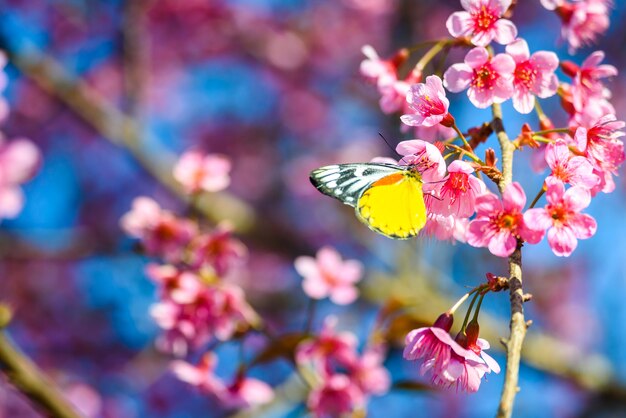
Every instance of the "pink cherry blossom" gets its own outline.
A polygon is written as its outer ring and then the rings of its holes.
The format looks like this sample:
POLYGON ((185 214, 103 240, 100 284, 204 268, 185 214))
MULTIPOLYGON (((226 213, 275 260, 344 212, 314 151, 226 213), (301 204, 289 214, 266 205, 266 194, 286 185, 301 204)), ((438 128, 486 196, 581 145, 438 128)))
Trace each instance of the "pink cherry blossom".
POLYGON ((450 118, 448 111, 449 105, 449 101, 446 96, 442 81, 438 76, 434 75, 426 77, 426 83, 419 83, 412 85, 406 98, 410 109, 416 113, 404 115, 401 118, 402 122, 410 126, 424 126, 429 127, 434 126, 442 122, 446 117, 450 118))
POLYGON ((455 12, 447 19, 446 26, 451 35, 458 38, 463 37, 470 37, 471 42, 477 46, 484 47, 489 45, 493 39, 500 44, 505 45, 513 41, 517 35, 517 29, 511 21, 501 18, 511 4, 511 0, 462 0, 461 4, 465 11, 455 12))
POLYGON ((229 175, 231 168, 231 162, 226 156, 215 154, 204 154, 197 151, 188 151, 183 154, 175 165, 173 173, 176 180, 181 183, 188 193, 197 193, 201 191, 216 192, 225 189, 230 183, 230 179, 229 175))
POLYGON ((336 250, 331 247, 323 247, 317 253, 315 258, 307 256, 301 256, 296 259, 294 264, 298 273, 304 277, 302 285, 305 292, 309 297, 316 299, 320 299, 328 297, 335 303, 342 305, 352 303, 358 296, 358 290, 354 284, 361 280, 363 273, 363 266, 358 260, 342 260, 341 256, 336 250))
POLYGON ((466 241, 467 228, 469 223, 469 218, 458 218, 451 215, 446 216, 433 213, 427 213, 427 222, 421 233, 427 236, 432 236, 439 240, 444 241, 451 240, 465 243, 466 241))
POLYGON ((236 377, 234 381, 230 385, 226 385, 215 373, 215 369, 217 364, 217 357, 213 352, 208 352, 203 356, 198 365, 193 365, 184 361, 178 360, 172 362, 171 367, 172 371, 180 380, 197 387, 203 392, 213 396, 226 408, 240 409, 263 404, 272 400, 274 396, 272 388, 267 384, 259 380, 246 377, 242 375, 236 377))
POLYGON ((5 218, 13 218, 17 216, 21 210, 24 204, 24 198, 22 190, 19 186, 29 180, 35 173, 39 165, 41 158, 38 148, 30 141, 26 139, 16 139, 6 143, 0 135, 0 219, 5 218))
POLYGON ((174 302, 180 304, 190 303, 196 298, 198 293, 202 290, 204 286, 197 275, 193 272, 187 271, 182 271, 171 265, 163 265, 149 264, 146 269, 146 273, 153 281, 159 285, 161 298, 170 299, 174 302))
MULTIPOLYGON (((185 295, 183 302, 165 299, 151 307, 151 314, 159 326, 169 333, 164 339, 165 348, 179 348, 181 352, 185 352, 187 346, 197 347, 214 339, 225 341, 231 338, 238 329, 245 328, 256 321, 256 314, 248 304, 241 288, 228 284, 223 283, 209 287, 205 285, 195 290, 194 294, 185 295)), ((190 293, 190 289, 185 289, 190 293)))
POLYGON ((190 256, 189 264, 196 268, 209 267, 214 269, 219 276, 223 276, 247 256, 247 250, 244 244, 232 236, 232 229, 229 225, 223 224, 219 224, 212 232, 199 235, 191 242, 189 250, 190 256))
POLYGON ((507 45, 506 51, 515 61, 513 103, 515 109, 521 113, 528 114, 534 109, 535 97, 544 98, 550 97, 557 93, 558 85, 558 79, 554 73, 558 66, 558 58, 555 53, 546 51, 540 51, 530 54, 527 42, 521 38, 507 45))
POLYGON ((422 140, 417 139, 413 140, 401 141, 396 147, 396 152, 404 157, 398 163, 404 166, 415 166, 421 175, 423 183, 432 183, 440 181, 444 178, 446 170, 446 165, 440 150, 434 145, 422 140))
POLYGON ((549 181, 546 196, 548 203, 544 208, 537 208, 529 209, 524 215, 525 222, 534 229, 548 231, 548 241, 554 253, 558 256, 569 256, 577 246, 577 239, 587 239, 594 235, 597 228, 596 221, 589 215, 580 213, 580 211, 588 206, 591 200, 591 196, 588 190, 578 186, 574 186, 566 190, 563 184, 559 181, 549 181))
POLYGON ((360 68, 361 74, 368 80, 376 84, 381 95, 380 104, 381 109, 384 113, 389 114, 405 109, 407 107, 406 98, 411 85, 421 80, 421 74, 412 71, 405 80, 398 79, 398 67, 408 59, 408 52, 405 50, 400 50, 391 60, 382 60, 372 46, 367 45, 362 48, 363 53, 367 59, 362 62, 360 68))
POLYGON ((443 389, 449 389, 456 388, 457 391, 464 391, 471 393, 478 391, 481 382, 484 375, 489 372, 489 368, 484 362, 473 359, 469 359, 452 352, 445 374, 434 374, 432 378, 433 385, 443 389))
POLYGON ((525 193, 519 183, 515 182, 505 188, 502 201, 492 193, 487 193, 477 198, 476 203, 477 215, 475 219, 470 222, 467 233, 467 242, 471 245, 477 247, 487 247, 492 254, 502 257, 508 257, 515 250, 518 238, 533 244, 539 242, 543 236, 543 231, 532 230, 525 224, 522 211, 526 201, 525 193))
POLYGON ((345 368, 355 368, 358 362, 357 358, 356 347, 358 342, 356 336, 349 332, 337 332, 335 329, 337 322, 337 318, 331 315, 325 319, 324 324, 320 332, 314 339, 301 342, 297 347, 295 356, 297 364, 301 366, 309 364, 322 376, 328 376, 332 375, 335 366, 340 365, 345 368))
POLYGON ((443 215, 451 215, 456 218, 467 218, 474 214, 475 210, 475 201, 478 196, 484 194, 486 187, 484 183, 472 174, 474 170, 469 163, 461 160, 454 160, 448 167, 448 175, 444 182, 441 182, 436 185, 435 193, 439 199, 429 199, 429 208, 432 212, 443 215))
POLYGON ((545 154, 545 159, 552 172, 547 179, 554 179, 590 190, 597 186, 600 180, 593 172, 593 167, 587 158, 573 154, 564 140, 560 139, 553 143, 546 145, 545 154))
POLYGON ((579 0, 570 3, 564 0, 541 0, 542 4, 549 10, 555 10, 561 19, 562 23, 561 36, 568 42, 570 54, 574 54, 577 49, 593 44, 597 39, 601 35, 608 29, 610 23, 609 18, 610 8, 612 4, 611 0, 579 0))
POLYGON ((132 204, 132 209, 121 218, 120 223, 125 232, 133 237, 141 239, 146 252, 150 255, 163 256, 167 261, 176 262, 180 261, 185 248, 197 232, 197 226, 189 220, 176 218, 171 212, 162 209, 155 201, 148 197, 137 197, 132 204))
POLYGON ((620 165, 624 162, 625 157, 624 152, 624 144, 619 138, 625 135, 622 130, 626 124, 625 122, 617 120, 614 114, 604 116, 596 121, 583 121, 583 125, 577 128, 574 137, 577 148, 581 151, 599 168, 612 172, 616 171, 620 165))
POLYGON ((514 92, 513 81, 513 74, 515 70, 515 62, 509 54, 500 54, 490 57, 489 53, 484 47, 476 47, 468 52, 463 63, 454 64, 444 73, 444 86, 452 92, 460 92, 469 87, 467 94, 472 104, 479 108, 485 108, 495 103, 501 103, 511 98, 514 92))
POLYGON ((585 108, 592 107, 600 107, 606 109, 605 113, 615 113, 614 109, 607 99, 611 98, 611 94, 604 84, 602 79, 615 76, 619 73, 615 66, 607 64, 599 65, 604 59, 605 55, 603 51, 595 51, 586 58, 580 67, 573 63, 568 61, 563 63, 563 69, 565 73, 571 76, 573 80, 568 92, 571 97, 572 103, 575 111, 581 113, 585 108))
POLYGON ((385 358, 385 348, 381 346, 367 348, 354 364, 353 368, 349 372, 352 379, 365 394, 383 395, 388 392, 391 385, 391 378, 388 370, 382 365, 385 358))
POLYGON ((310 392, 307 401, 307 406, 315 418, 333 418, 343 416, 350 413, 356 408, 365 404, 365 398, 363 394, 356 384, 346 375, 342 374, 336 374, 324 380, 321 385, 314 388, 310 392))
POLYGON ((367 58, 360 63, 360 73, 368 80, 376 84, 380 82, 384 83, 388 80, 397 80, 397 64, 392 60, 382 60, 374 48, 370 45, 364 45, 361 50, 366 57, 367 58))

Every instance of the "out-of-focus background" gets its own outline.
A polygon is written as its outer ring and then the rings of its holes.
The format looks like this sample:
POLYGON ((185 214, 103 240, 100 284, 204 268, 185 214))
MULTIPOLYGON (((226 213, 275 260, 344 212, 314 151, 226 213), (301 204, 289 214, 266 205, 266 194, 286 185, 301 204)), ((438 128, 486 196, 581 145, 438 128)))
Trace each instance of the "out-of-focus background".
MULTIPOLYGON (((25 187, 26 205, 17 219, 3 220, 0 229, 0 300, 9 304, 16 314, 8 332, 27 354, 58 383, 65 393, 93 417, 216 417, 225 415, 212 401, 178 380, 167 370, 167 359, 153 350, 154 340, 161 333, 147 311, 156 298, 154 285, 143 273, 148 260, 122 231, 118 222, 136 196, 149 195, 166 208, 182 214, 187 206, 167 185, 173 157, 192 147, 224 154, 233 160, 232 186, 207 206, 215 219, 231 219, 249 250, 246 273, 239 277, 254 306, 286 330, 299 326, 305 315, 305 298, 292 262, 297 255, 312 255, 320 246, 334 245, 344 256, 364 261, 367 273, 362 288, 363 299, 346 308, 322 302, 319 315, 336 313, 341 327, 363 336, 369 332, 378 304, 393 292, 414 292, 416 316, 430 322, 467 288, 479 284, 487 271, 504 275, 506 264, 482 249, 427 240, 396 242, 376 235, 358 223, 350 209, 318 193, 309 183, 308 171, 324 164, 370 160, 376 156, 394 156, 377 133, 394 143, 411 136, 400 132, 398 115, 385 115, 379 110, 377 90, 358 75, 362 45, 371 44, 385 57, 399 48, 446 36, 445 19, 460 7, 459 1, 385 0, 0 0, 0 47, 9 53, 7 98, 11 112, 1 127, 7 138, 28 137, 43 151, 40 172, 25 187)), ((524 249, 525 284, 534 297, 526 310, 532 321, 516 406, 517 417, 606 417, 626 415, 626 268, 625 183, 618 177, 616 193, 595 197, 589 211, 600 224, 596 236, 581 243, 572 258, 556 258, 545 243, 524 249)), ((417 410, 430 417, 481 417, 494 415, 503 377, 492 373, 476 395, 399 390, 371 399, 369 417, 413 416, 417 410)), ((519 2, 513 20, 533 51, 546 49, 579 63, 596 47, 569 57, 566 45, 558 44, 560 21, 536 0, 519 2)), ((607 62, 622 70, 626 61, 625 5, 616 1, 611 27, 596 48, 607 52, 607 62)), ((498 338, 507 334, 508 296, 500 294, 485 299, 492 352, 501 365, 505 365, 498 338)), ((34 417, 38 414, 23 396, 0 380, 0 417, 34 417)), ((452 108, 462 130, 491 119, 488 111, 473 109, 463 94, 452 95, 452 108)), ((395 379, 418 379, 418 368, 402 360, 397 347, 386 364, 395 379)), ((539 190, 542 178, 529 170, 530 158, 517 159, 515 177, 529 190, 539 190)), ((256 369, 255 374, 276 385, 291 373, 288 363, 275 362, 256 369)), ((625 79, 621 76, 609 82, 619 119, 626 118, 625 79)), ((220 371, 232 374, 238 353, 227 344, 220 348, 220 371)), ((504 122, 513 138, 526 120, 506 104, 504 122)), ((566 119, 555 97, 542 103, 559 127, 566 119)), ((295 405, 276 416, 301 416, 303 409, 295 405)), ((462 55, 452 53, 448 62, 459 61, 462 55)))

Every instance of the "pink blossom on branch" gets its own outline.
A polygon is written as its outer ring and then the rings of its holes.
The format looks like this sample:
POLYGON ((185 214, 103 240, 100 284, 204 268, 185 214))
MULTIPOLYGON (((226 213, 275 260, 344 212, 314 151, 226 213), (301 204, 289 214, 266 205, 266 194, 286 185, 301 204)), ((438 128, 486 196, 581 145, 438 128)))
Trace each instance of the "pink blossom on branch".
POLYGON ((446 22, 446 26, 450 34, 454 37, 470 37, 472 44, 482 47, 486 47, 493 40, 500 44, 505 45, 513 41, 517 35, 517 30, 514 24, 509 20, 502 18, 502 17, 511 4, 511 0, 461 0, 461 4, 465 11, 456 12, 451 15, 446 22))
POLYGON ((550 177, 549 175, 546 181, 557 180, 576 186, 580 186, 588 190, 592 189, 598 185, 600 181, 599 177, 593 173, 593 167, 587 158, 572 153, 564 140, 560 139, 553 143, 546 145, 545 154, 545 159, 551 171, 550 177))
POLYGON ((231 162, 226 156, 215 154, 203 154, 197 151, 186 151, 180 158, 174 167, 173 174, 176 180, 181 183, 187 192, 193 194, 201 191, 212 192, 216 192, 225 189, 230 183, 230 179, 229 175, 231 168, 231 162))
POLYGON ((479 108, 485 108, 495 103, 501 103, 511 98, 514 92, 513 81, 513 75, 515 68, 515 63, 512 57, 507 54, 500 54, 490 57, 489 53, 484 47, 476 47, 468 52, 463 63, 454 64, 444 73, 444 86, 452 92, 459 92, 468 88, 468 96, 472 104, 479 108))
POLYGON ((358 260, 342 260, 341 256, 336 250, 331 247, 323 247, 317 253, 315 258, 308 256, 301 256, 296 259, 294 264, 298 273, 304 277, 302 285, 305 292, 310 298, 319 299, 329 297, 334 303, 343 305, 352 303, 358 296, 358 290, 354 285, 361 280, 363 273, 363 266, 358 260))
POLYGON ((554 253, 558 256, 570 256, 576 247, 578 239, 587 239, 594 235, 597 228, 596 221, 589 215, 580 213, 580 211, 588 206, 591 200, 589 191, 577 185, 565 190, 564 184, 559 181, 549 181, 546 196, 548 203, 544 208, 537 208, 529 209, 524 215, 524 219, 527 225, 534 229, 543 231, 548 230, 548 241, 554 253))
POLYGON ((197 387, 203 392, 214 397, 226 408, 239 409, 267 403, 271 401, 274 396, 273 389, 266 383, 256 379, 238 375, 230 385, 225 384, 215 373, 215 369, 217 364, 217 357, 213 352, 208 352, 203 356, 198 365, 193 365, 182 360, 173 361, 171 365, 171 370, 180 380, 197 387))
POLYGON ((542 98, 550 97, 557 93, 558 85, 558 79, 554 73, 558 66, 559 61, 555 53, 546 51, 540 51, 530 54, 527 42, 521 38, 506 46, 506 51, 515 61, 513 104, 515 109, 521 113, 525 114, 529 113, 533 110, 535 102, 535 96, 542 98))
POLYGON ((563 71, 573 79, 568 92, 570 96, 575 112, 582 113, 587 108, 602 108, 607 110, 603 113, 615 113, 613 106, 607 101, 611 96, 610 92, 603 83, 602 79, 615 76, 619 73, 615 66, 608 64, 599 64, 604 60, 605 56, 604 51, 595 51, 584 60, 580 67, 569 61, 562 62, 563 71))
POLYGON ((429 208, 432 212, 443 215, 451 215, 455 218, 467 218, 474 214, 476 198, 480 195, 484 194, 486 187, 482 181, 472 174, 474 170, 468 162, 460 160, 454 160, 448 167, 448 175, 445 181, 435 184, 435 194, 439 199, 429 199, 429 208))
POLYGON ((365 396, 355 383, 351 380, 349 376, 342 374, 335 374, 326 379, 318 386, 313 388, 309 394, 307 401, 307 406, 315 418, 331 418, 344 416, 350 413, 355 409, 364 405, 366 400, 365 396))
POLYGON ((520 184, 515 181, 504 190, 502 200, 492 193, 488 193, 479 197, 476 202, 477 215, 475 219, 470 222, 467 234, 467 242, 471 245, 477 247, 487 247, 492 254, 502 257, 507 257, 512 254, 516 247, 518 238, 533 244, 538 243, 543 236, 543 231, 530 229, 525 222, 522 211, 526 203, 526 196, 520 184))
POLYGON ((569 50, 570 54, 574 54, 579 48, 593 44, 597 39, 601 35, 608 29, 610 22, 609 18, 610 8, 612 4, 612 0, 579 0, 571 2, 564 0, 541 0, 542 5, 549 10, 554 10, 562 20, 561 36, 569 45, 569 50))
POLYGON ((120 219, 120 223, 125 232, 131 236, 140 239, 148 255, 159 256, 170 262, 180 262, 185 248, 197 232, 197 225, 186 219, 179 219, 170 212, 162 209, 157 202, 148 197, 139 197, 133 200, 131 211, 127 213, 120 219))
POLYGON ((438 76, 433 75, 426 78, 426 83, 419 83, 412 85, 406 98, 409 108, 416 113, 403 115, 401 118, 402 122, 410 126, 420 126, 431 127, 443 122, 446 119, 451 122, 453 120, 448 112, 449 105, 449 101, 446 96, 442 81, 438 76))

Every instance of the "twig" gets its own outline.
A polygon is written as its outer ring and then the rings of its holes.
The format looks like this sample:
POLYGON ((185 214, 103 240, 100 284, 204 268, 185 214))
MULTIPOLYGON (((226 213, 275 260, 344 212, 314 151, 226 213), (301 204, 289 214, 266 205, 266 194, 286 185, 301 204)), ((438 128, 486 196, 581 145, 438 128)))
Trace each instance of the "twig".
MULTIPOLYGON (((523 307, 522 264, 521 249, 522 243, 518 242, 516 249, 509 258, 509 280, 511 311, 510 336, 505 342, 507 357, 504 385, 497 414, 498 418, 511 418, 515 396, 518 390, 519 368, 522 348, 527 328, 524 316, 523 307)), ((493 117, 492 126, 500 144, 502 161, 502 177, 498 185, 502 193, 508 185, 512 183, 514 146, 505 131, 502 119, 502 111, 499 104, 492 104, 493 117)))
MULTIPOLYGON (((59 99, 105 138, 129 151, 146 171, 182 199, 189 200, 181 187, 172 176, 171 169, 176 158, 171 152, 163 149, 155 150, 155 143, 151 141, 149 150, 143 145, 142 136, 135 120, 120 111, 97 92, 85 83, 71 75, 56 61, 40 52, 32 46, 22 48, 19 52, 8 50, 9 57, 19 70, 32 79, 43 89, 59 99)), ((254 224, 254 212, 246 203, 226 192, 203 195, 200 199, 196 199, 197 209, 210 219, 216 221, 228 219, 239 233, 246 231, 254 224)))
POLYGON ((35 404, 48 415, 57 418, 81 418, 81 416, 63 396, 50 379, 43 374, 32 361, 21 352, 10 340, 4 331, 0 331, 0 368, 6 375, 9 381, 14 385, 35 404))

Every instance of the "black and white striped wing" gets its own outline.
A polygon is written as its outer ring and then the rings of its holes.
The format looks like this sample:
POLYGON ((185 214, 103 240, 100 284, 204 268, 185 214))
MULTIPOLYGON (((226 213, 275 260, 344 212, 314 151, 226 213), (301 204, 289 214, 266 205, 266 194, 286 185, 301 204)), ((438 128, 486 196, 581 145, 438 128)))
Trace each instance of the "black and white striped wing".
POLYGON ((310 179, 313 185, 321 192, 329 196, 336 198, 346 204, 354 207, 362 193, 374 182, 386 176, 401 171, 405 171, 404 167, 389 164, 371 163, 354 163, 350 164, 342 164, 325 166, 312 171, 310 175, 310 179))

